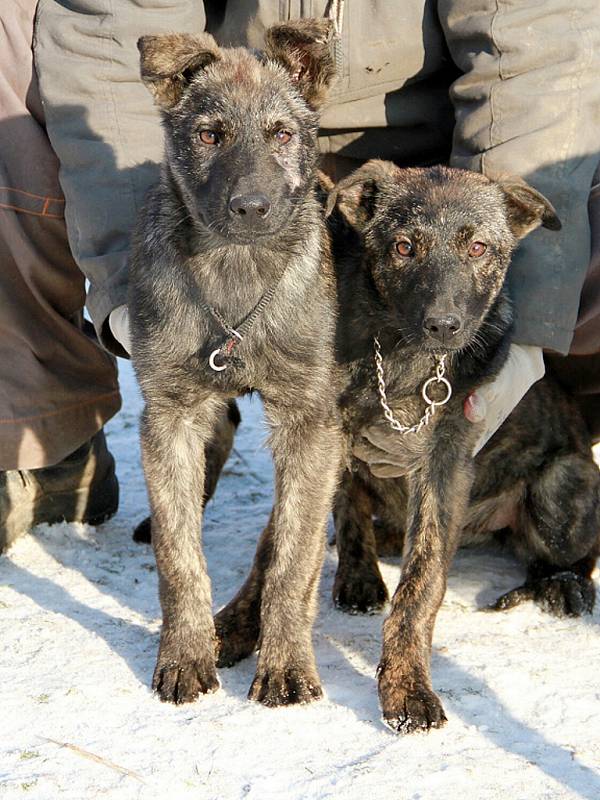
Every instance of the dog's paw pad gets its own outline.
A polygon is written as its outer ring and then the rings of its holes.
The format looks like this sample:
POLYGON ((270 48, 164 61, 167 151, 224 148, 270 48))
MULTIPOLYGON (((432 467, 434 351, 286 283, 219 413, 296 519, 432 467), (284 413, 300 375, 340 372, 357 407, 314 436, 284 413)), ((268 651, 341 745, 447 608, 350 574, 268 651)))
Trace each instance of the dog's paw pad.
POLYGON ((195 661, 185 663, 170 662, 163 665, 158 664, 155 670, 152 687, 163 702, 171 702, 177 704, 192 702, 201 695, 216 692, 219 688, 219 682, 214 665, 207 666, 195 661))
POLYGON ((218 642, 216 663, 218 668, 225 668, 232 667, 240 661, 250 656, 256 649, 256 638, 245 636, 242 632, 238 635, 230 634, 226 636, 222 636, 217 625, 217 638, 218 642))
POLYGON ((251 655, 256 649, 260 631, 260 611, 246 604, 238 606, 232 603, 221 610, 216 616, 214 620, 217 644, 216 656, 217 660, 217 668, 230 667, 251 655))
POLYGON ((569 571, 564 571, 540 580, 536 590, 535 601, 544 611, 558 617, 563 617, 567 616, 576 617, 592 613, 595 602, 595 589, 593 581, 569 571))
POLYGON ((387 726, 397 733, 406 734, 417 732, 425 732, 431 729, 440 728, 446 723, 447 719, 439 698, 431 691, 427 689, 417 689, 405 692, 401 689, 391 693, 392 697, 382 698, 383 714, 383 720, 387 726))
POLYGON ((358 573, 352 577, 336 576, 333 592, 333 600, 336 607, 350 614, 356 614, 360 613, 371 614, 381 611, 388 600, 387 588, 380 575, 370 573, 366 574, 358 573))
POLYGON ((267 670, 256 675, 249 692, 249 698, 270 707, 295 704, 307 703, 321 698, 323 693, 317 675, 311 672, 305 672, 298 669, 293 668, 284 670, 267 670))
POLYGON ((134 530, 132 537, 134 541, 140 543, 151 544, 151 517, 149 516, 138 524, 134 530))

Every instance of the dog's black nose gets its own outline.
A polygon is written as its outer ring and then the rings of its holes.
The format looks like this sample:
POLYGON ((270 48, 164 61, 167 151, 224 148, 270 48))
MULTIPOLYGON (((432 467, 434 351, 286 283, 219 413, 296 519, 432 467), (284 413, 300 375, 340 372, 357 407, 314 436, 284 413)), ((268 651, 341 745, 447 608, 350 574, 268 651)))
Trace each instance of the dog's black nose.
POLYGON ((423 325, 424 330, 432 337, 445 343, 449 342, 451 339, 463 329, 463 321, 457 316, 453 314, 448 314, 443 316, 426 318, 423 325))
POLYGON ((250 193, 252 194, 237 195, 231 198, 229 205, 231 213, 242 221, 251 224, 267 217, 271 209, 271 204, 268 198, 264 194, 258 193, 250 193))

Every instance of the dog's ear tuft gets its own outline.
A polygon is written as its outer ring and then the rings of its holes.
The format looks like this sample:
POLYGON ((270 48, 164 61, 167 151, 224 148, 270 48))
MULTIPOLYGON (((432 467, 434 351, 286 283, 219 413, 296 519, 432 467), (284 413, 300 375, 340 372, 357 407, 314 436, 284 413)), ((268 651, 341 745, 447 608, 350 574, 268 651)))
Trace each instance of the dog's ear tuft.
POLYGON ((140 52, 141 72, 142 80, 154 97, 156 105, 167 110, 177 105, 195 73, 221 57, 218 45, 210 34, 193 35, 189 34, 167 34, 154 36, 143 36, 138 40, 137 45, 140 52))
POLYGON ((290 74, 309 107, 316 110, 322 106, 335 76, 335 60, 333 51, 334 29, 333 22, 327 19, 300 19, 270 27, 266 33, 266 55, 271 59, 280 63, 290 74))
POLYGON ((512 178, 498 182, 500 187, 504 194, 509 225, 513 233, 519 240, 539 226, 555 231, 560 230, 562 226, 555 210, 549 201, 540 193, 519 178, 512 178))
POLYGON ((362 229, 373 217, 381 188, 386 182, 397 181, 399 169, 393 163, 380 160, 371 160, 345 178, 338 182, 329 194, 325 212, 328 217, 336 206, 349 223, 357 229, 362 229))

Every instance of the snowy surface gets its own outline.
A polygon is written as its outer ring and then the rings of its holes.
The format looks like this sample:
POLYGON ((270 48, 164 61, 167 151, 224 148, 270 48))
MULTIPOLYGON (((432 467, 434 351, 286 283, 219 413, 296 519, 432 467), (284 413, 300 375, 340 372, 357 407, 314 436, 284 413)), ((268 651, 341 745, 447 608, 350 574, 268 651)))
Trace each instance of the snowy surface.
MULTIPOLYGON (((255 667, 253 658, 221 673, 222 690, 193 704, 178 707, 162 704, 148 689, 157 648, 159 620, 156 574, 150 547, 133 544, 130 530, 148 511, 136 440, 140 401, 129 365, 123 367, 124 410, 109 425, 109 444, 118 461, 123 503, 117 517, 100 528, 72 525, 42 526, 16 543, 0 563, 0 798, 173 798, 275 800, 318 798, 420 800, 533 800, 567 798, 600 799, 600 612, 585 620, 555 620, 528 604, 505 614, 489 615, 476 610, 521 581, 522 569, 506 555, 484 551, 459 553, 436 627, 432 680, 445 706, 449 722, 443 730, 399 739, 380 722, 374 674, 380 647, 381 616, 347 616, 332 607, 330 596, 336 558, 330 549, 323 572, 320 609, 314 639, 326 699, 309 706, 269 710, 245 699, 255 667)), ((205 520, 205 543, 217 609, 230 598, 244 577, 271 503, 271 470, 259 401, 241 402, 243 421, 232 457, 205 520)), ((382 565, 391 590, 400 575, 397 560, 382 565)))

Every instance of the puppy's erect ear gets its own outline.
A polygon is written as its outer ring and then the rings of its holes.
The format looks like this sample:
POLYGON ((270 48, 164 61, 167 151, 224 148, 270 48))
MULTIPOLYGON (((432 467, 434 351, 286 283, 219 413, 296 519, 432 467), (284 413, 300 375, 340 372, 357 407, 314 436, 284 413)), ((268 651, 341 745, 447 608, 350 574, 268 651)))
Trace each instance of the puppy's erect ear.
POLYGON ((329 195, 326 207, 326 215, 330 215, 336 205, 347 220, 354 227, 360 229, 373 217, 378 195, 382 186, 386 183, 397 181, 399 169, 395 164, 381 160, 370 160, 357 170, 338 182, 329 195))
POLYGON ((326 98, 327 92, 335 76, 335 62, 333 51, 334 26, 332 21, 327 19, 300 19, 286 23, 274 25, 267 30, 265 37, 266 42, 265 51, 267 57, 282 64, 289 73, 309 106, 315 110, 322 106, 326 98))
POLYGON ((541 225, 546 228, 556 231, 560 230, 562 226, 555 210, 549 201, 540 193, 518 178, 512 178, 500 181, 499 185, 504 194, 509 226, 516 237, 520 239, 541 225))
POLYGON ((155 36, 143 36, 136 42, 141 56, 141 74, 142 80, 154 97, 156 105, 167 110, 174 107, 179 101, 195 73, 221 57, 217 43, 210 34, 193 35, 189 34, 168 34, 155 36))

